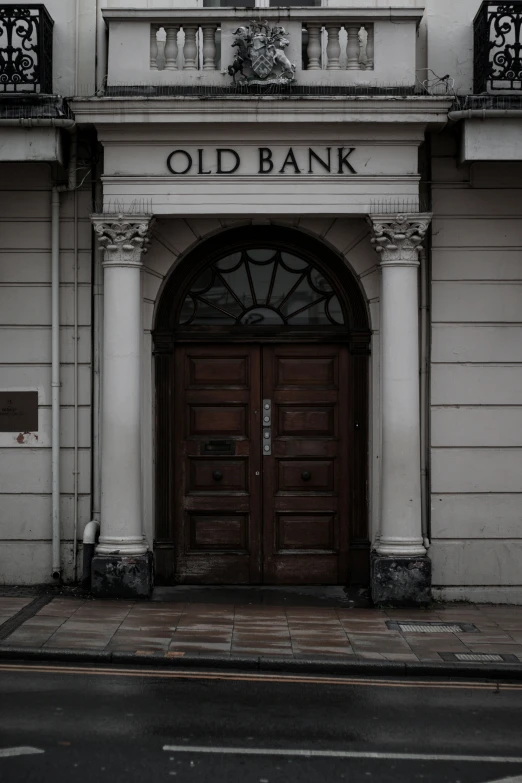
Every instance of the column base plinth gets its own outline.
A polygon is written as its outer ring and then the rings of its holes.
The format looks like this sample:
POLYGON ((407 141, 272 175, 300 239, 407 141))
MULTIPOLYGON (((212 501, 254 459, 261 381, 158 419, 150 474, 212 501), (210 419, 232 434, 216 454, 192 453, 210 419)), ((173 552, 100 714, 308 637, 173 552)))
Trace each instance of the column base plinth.
POLYGON ((373 553, 371 559, 371 594, 373 602, 377 605, 397 606, 398 607, 405 606, 426 605, 432 601, 431 588, 431 560, 426 556, 408 557, 388 555, 386 556, 373 553))
POLYGON ((91 573, 91 592, 96 596, 102 598, 149 598, 153 589, 153 559, 152 552, 148 552, 142 555, 95 555, 92 560, 91 573))

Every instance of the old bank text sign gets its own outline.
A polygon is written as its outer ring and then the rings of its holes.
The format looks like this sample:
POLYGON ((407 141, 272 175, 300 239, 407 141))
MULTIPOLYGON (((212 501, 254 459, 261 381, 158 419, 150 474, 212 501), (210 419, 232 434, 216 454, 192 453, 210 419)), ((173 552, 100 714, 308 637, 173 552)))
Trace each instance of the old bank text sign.
POLYGON ((357 174, 354 158, 356 147, 344 146, 307 147, 302 146, 286 147, 266 147, 244 148, 220 147, 210 148, 186 147, 174 149, 167 158, 167 167, 174 176, 245 175, 319 175, 325 176, 352 175, 357 174))

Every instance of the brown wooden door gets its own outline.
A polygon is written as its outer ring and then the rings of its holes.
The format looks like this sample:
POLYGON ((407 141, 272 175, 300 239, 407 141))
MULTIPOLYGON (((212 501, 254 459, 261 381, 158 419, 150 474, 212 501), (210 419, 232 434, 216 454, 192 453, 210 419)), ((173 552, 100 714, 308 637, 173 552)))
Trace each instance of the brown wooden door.
POLYGON ((258 424, 260 404, 260 347, 247 345, 233 346, 208 345, 202 346, 177 347, 175 374, 174 461, 175 475, 174 498, 175 520, 175 580, 182 583, 247 584, 261 583, 260 531, 261 527, 260 434, 258 424))
POLYGON ((348 396, 348 352, 344 346, 295 346, 268 346, 263 349, 263 398, 271 400, 272 422, 271 454, 263 457, 263 515, 264 581, 269 584, 331 584, 346 583, 348 562, 348 469, 347 416, 350 403, 348 396))
POLYGON ((344 345, 295 345, 256 346, 244 345, 177 346, 176 353, 174 444, 175 483, 175 581, 185 583, 241 584, 346 584, 348 563, 348 408, 348 352, 344 345), (263 401, 270 400, 269 423, 263 422, 263 401))

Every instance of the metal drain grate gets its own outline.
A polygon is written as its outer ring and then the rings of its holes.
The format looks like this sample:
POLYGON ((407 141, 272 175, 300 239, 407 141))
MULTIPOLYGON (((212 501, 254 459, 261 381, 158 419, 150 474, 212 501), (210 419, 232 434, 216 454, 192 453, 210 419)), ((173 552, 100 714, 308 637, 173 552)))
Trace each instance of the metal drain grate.
POLYGON ((401 632, 406 633, 458 633, 462 631, 459 625, 447 625, 443 624, 439 625, 427 625, 417 624, 419 625, 412 624, 400 623, 399 625, 401 632))
POLYGON ((425 623, 413 621, 387 621, 386 624, 390 630, 396 630, 402 633, 478 633, 480 632, 474 625, 466 623, 455 623, 429 622, 425 623))
POLYGON ((438 653, 444 661, 459 662, 493 663, 521 663, 516 656, 512 654, 498 653, 438 653))

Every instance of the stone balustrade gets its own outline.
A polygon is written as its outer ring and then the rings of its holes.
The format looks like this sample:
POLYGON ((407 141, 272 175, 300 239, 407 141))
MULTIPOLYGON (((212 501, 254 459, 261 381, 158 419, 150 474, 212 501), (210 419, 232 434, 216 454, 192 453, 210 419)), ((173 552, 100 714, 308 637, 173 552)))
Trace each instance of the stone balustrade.
MULTIPOLYGON (((330 23, 324 28, 319 22, 303 24, 299 32, 302 44, 301 61, 296 66, 301 70, 374 70, 374 28, 372 23, 361 24, 350 24, 330 23)), ((217 22, 197 24, 174 24, 170 23, 150 25, 150 70, 195 70, 212 71, 221 69, 221 27, 217 22)))
POLYGON ((303 86, 325 85, 414 86, 415 80, 416 34, 423 9, 329 8, 305 7, 249 9, 231 8, 192 8, 165 10, 109 9, 102 12, 110 27, 109 42, 108 86, 165 85, 228 85, 232 83, 228 68, 233 64, 236 52, 234 45, 237 29, 254 20, 284 27, 288 44, 283 51, 295 68, 295 82, 303 86))

